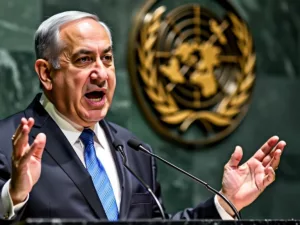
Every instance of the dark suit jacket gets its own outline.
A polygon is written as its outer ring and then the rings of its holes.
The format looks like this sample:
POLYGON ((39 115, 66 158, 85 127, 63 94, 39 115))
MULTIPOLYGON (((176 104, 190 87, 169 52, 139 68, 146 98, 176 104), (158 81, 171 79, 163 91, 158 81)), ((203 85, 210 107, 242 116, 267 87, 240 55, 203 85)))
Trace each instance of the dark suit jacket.
MULTIPOLYGON (((11 138, 19 124, 22 117, 28 118, 33 116, 35 123, 30 133, 30 143, 32 143, 37 134, 41 132, 46 134, 47 138, 46 146, 42 158, 42 169, 40 178, 30 193, 28 202, 15 219, 18 220, 23 220, 27 218, 73 218, 91 220, 107 219, 103 208, 93 185, 91 178, 70 144, 57 125, 52 119, 39 102, 40 96, 38 94, 31 104, 23 111, 1 121, 0 122, 0 191, 11 175, 11 159, 12 149, 11 138)), ((113 155, 117 168, 121 186, 122 194, 120 209, 120 220, 153 218, 161 216, 157 206, 150 195, 143 187, 122 165, 122 158, 118 152, 113 151, 113 155)), ((115 124, 102 120, 100 123, 104 130, 110 143, 116 138, 123 140, 124 151, 128 160, 128 164, 151 188, 161 202, 161 194, 160 187, 156 179, 156 165, 154 160, 150 157, 141 152, 137 152, 129 148, 126 143, 129 139, 134 137, 129 131, 115 124)), ((192 209, 186 209, 173 215, 166 214, 167 218, 178 220, 181 219, 192 219, 211 218, 220 219, 212 198, 192 209)), ((111 144, 111 149, 114 149, 111 144)))

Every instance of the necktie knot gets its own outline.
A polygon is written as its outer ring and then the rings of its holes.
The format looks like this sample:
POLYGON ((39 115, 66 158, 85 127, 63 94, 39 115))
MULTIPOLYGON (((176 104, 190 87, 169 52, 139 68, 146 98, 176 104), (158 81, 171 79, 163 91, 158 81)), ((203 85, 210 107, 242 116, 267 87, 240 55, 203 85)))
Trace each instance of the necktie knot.
POLYGON ((93 144, 94 141, 94 137, 95 133, 90 129, 84 129, 79 138, 80 138, 84 145, 87 146, 91 144, 93 144))

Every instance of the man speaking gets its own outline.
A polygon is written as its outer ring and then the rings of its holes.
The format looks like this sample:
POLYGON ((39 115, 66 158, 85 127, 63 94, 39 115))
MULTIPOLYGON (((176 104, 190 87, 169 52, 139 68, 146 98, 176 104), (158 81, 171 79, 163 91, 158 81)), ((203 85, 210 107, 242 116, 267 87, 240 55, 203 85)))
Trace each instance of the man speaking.
MULTIPOLYGON (((136 138, 129 131, 104 119, 113 100, 116 81, 111 33, 107 26, 94 15, 76 11, 69 11, 54 15, 42 23, 35 34, 35 44, 36 56, 35 69, 42 87, 42 91, 25 110, 0 121, 0 188, 1 192, 0 205, 0 213, 4 219, 15 221, 23 220, 27 218, 66 218, 92 220, 107 220, 111 221, 133 219, 161 218, 161 214, 157 205, 147 190, 123 167, 121 155, 116 152, 112 144, 116 139, 121 140, 128 166, 140 176, 150 187, 162 204, 160 187, 156 177, 156 163, 151 157, 133 150, 126 144, 129 139, 136 138)), ((269 139, 248 161, 241 165, 242 153, 241 147, 236 147, 224 170, 221 193, 232 202, 238 211, 250 204, 275 180, 275 170, 278 166, 285 143, 275 136, 269 139)), ((167 219, 234 219, 234 211, 220 198, 216 196, 196 206, 171 215, 165 214, 167 219)))

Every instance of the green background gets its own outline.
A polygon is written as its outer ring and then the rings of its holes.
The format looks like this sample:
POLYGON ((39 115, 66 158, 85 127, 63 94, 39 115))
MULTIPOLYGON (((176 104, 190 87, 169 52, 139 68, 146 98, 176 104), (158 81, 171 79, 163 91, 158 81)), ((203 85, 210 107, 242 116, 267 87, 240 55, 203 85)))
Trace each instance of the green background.
MULTIPOLYGON (((300 1, 294 0, 235 0, 231 2, 241 15, 248 23, 253 34, 257 55, 257 77, 250 109, 243 122, 228 138, 213 146, 204 148, 200 148, 195 151, 184 149, 164 140, 149 126, 132 94, 127 66, 127 44, 133 16, 140 8, 144 1, 140 0, 71 0, 0 0, 0 119, 25 108, 39 90, 38 80, 34 70, 33 34, 42 20, 56 13, 67 10, 80 10, 97 14, 101 20, 107 23, 111 29, 113 37, 117 72, 117 88, 113 104, 107 118, 129 129, 139 137, 151 144, 155 152, 204 180, 217 189, 221 188, 221 182, 223 167, 232 153, 236 145, 241 145, 244 150, 244 158, 248 158, 271 136, 275 134, 287 142, 286 152, 284 153, 275 183, 266 190, 253 204, 242 211, 243 218, 248 219, 252 218, 256 219, 269 218, 273 219, 288 218, 300 218, 300 178, 299 148, 300 144, 299 131, 299 122, 300 66, 298 62, 300 54, 300 1)), ((171 213, 186 207, 193 206, 213 195, 204 188, 175 171, 159 163, 159 180, 161 181, 166 208, 171 213)))

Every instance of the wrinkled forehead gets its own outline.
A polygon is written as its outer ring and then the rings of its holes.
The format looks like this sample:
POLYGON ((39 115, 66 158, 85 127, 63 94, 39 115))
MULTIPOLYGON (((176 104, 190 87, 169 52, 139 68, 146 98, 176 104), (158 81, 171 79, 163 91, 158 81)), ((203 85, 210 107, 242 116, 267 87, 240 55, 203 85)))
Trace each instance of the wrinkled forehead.
POLYGON ((97 21, 90 18, 87 18, 83 19, 71 22, 61 27, 60 32, 60 37, 63 42, 68 46, 65 47, 75 48, 80 46, 81 45, 86 45, 88 44, 93 45, 101 44, 101 43, 105 45, 111 45, 111 42, 110 37, 106 29, 97 21))

